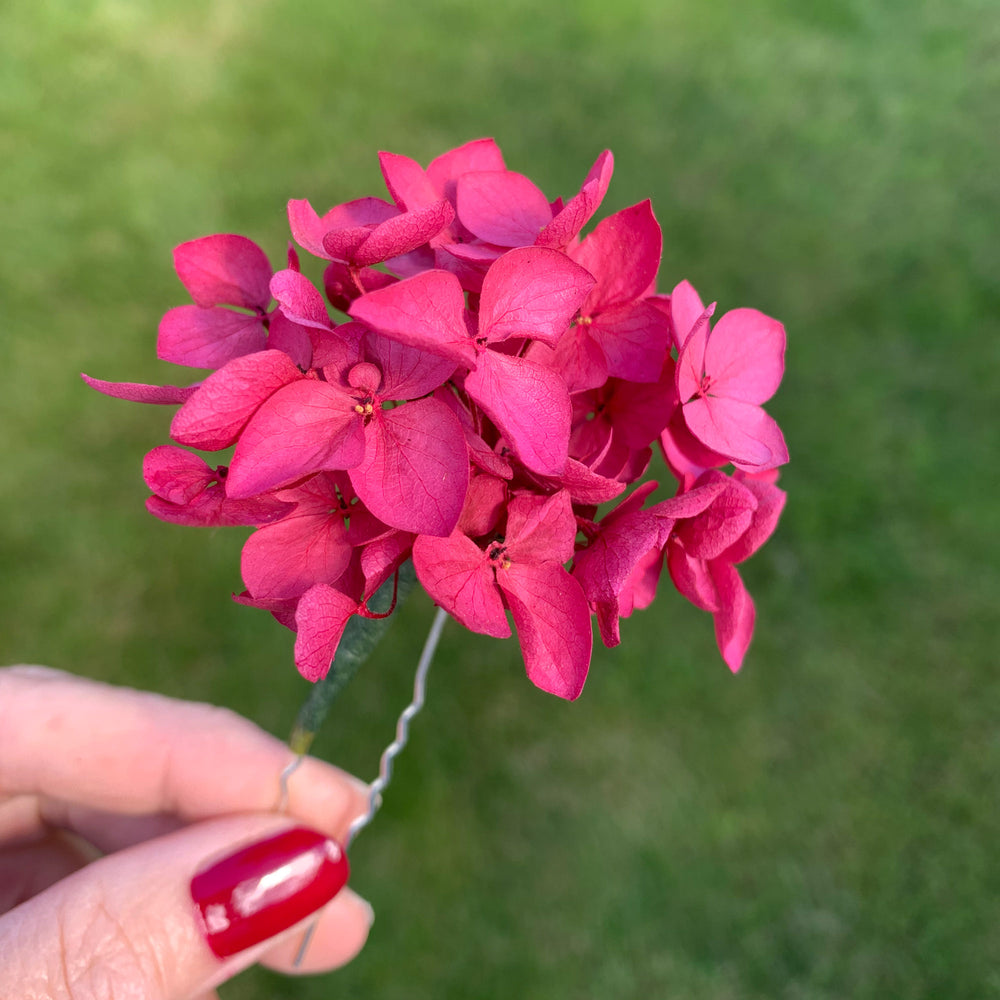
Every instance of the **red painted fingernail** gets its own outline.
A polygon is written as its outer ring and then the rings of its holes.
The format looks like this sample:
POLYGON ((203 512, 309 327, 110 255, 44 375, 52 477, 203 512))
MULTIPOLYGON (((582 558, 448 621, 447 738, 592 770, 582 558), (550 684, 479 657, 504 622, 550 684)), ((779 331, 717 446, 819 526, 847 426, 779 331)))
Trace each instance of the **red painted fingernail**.
POLYGON ((191 880, 190 892, 199 914, 202 930, 211 949, 218 958, 225 958, 270 938, 299 922, 331 900, 348 880, 349 867, 345 852, 335 841, 313 830, 298 826, 252 844, 214 863, 191 880))

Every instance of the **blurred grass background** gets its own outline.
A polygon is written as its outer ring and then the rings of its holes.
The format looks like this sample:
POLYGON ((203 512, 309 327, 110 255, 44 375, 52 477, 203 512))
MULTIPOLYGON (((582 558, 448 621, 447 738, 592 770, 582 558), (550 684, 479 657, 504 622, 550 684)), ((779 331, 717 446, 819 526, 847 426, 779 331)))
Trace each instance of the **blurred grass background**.
MULTIPOLYGON (((516 646, 447 629, 429 697, 380 818, 354 847, 354 883, 379 913, 367 950, 335 976, 298 983, 255 969, 222 991, 225 997, 517 998, 980 998, 1000 995, 998 632, 1000 525, 995 485, 1000 394, 1000 9, 993 0, 625 0, 560 4, 309 0, 74 0, 9 1, 0 8, 0 347, 0 661, 44 662, 109 680, 231 705, 283 737, 306 688, 291 666, 291 636, 263 614, 232 604, 243 532, 168 527, 144 513, 140 457, 165 438, 169 414, 88 393, 77 372, 137 382, 183 380, 186 374, 155 360, 155 326, 164 309, 187 300, 170 267, 173 245, 210 232, 244 232, 281 260, 289 196, 326 205, 381 190, 376 150, 401 151, 423 161, 474 136, 495 135, 509 162, 554 195, 571 195, 601 148, 613 148, 618 168, 602 214, 651 196, 665 235, 661 288, 687 277, 722 309, 751 304, 785 321, 789 336, 787 380, 769 408, 784 428, 793 458, 782 481, 791 499, 778 533, 744 573, 758 604, 758 631, 742 675, 731 678, 715 651, 710 620, 665 587, 655 607, 626 623, 618 650, 598 648, 583 699, 566 706, 526 682, 516 646)), ((418 596, 340 703, 318 752, 370 777, 406 697, 431 606, 418 596)))

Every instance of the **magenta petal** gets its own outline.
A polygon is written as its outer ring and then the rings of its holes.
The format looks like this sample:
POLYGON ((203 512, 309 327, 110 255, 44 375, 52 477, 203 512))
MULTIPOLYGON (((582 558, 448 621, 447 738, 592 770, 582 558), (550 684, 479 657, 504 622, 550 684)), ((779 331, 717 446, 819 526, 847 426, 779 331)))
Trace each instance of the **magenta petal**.
POLYGON ((323 237, 331 227, 326 218, 320 218, 307 199, 294 199, 289 201, 287 207, 289 226, 296 243, 315 256, 323 258, 327 257, 323 244, 323 237))
POLYGON ((345 537, 346 531, 342 517, 322 511, 310 511, 307 507, 307 512, 301 514, 298 509, 278 522, 258 529, 245 542, 241 557, 241 574, 248 591, 254 598, 293 598, 301 595, 316 583, 332 584, 341 576, 351 559, 352 550, 345 537))
POLYGON ((469 460, 461 424, 446 405, 431 397, 404 404, 380 413, 366 429, 364 458, 350 473, 351 481, 360 499, 377 518, 394 527, 424 535, 448 536, 457 524, 468 488, 469 460))
POLYGON ((738 467, 751 471, 774 468, 788 462, 788 454, 784 439, 777 424, 760 406, 721 396, 707 396, 693 399, 683 405, 682 411, 685 421, 692 434, 705 446, 727 457, 738 467))
POLYGON ((171 424, 171 437, 182 444, 206 450, 219 450, 232 444, 246 423, 261 404, 280 388, 304 377, 287 355, 280 351, 267 350, 236 358, 209 376, 175 415, 171 424))
POLYGON ((368 266, 412 251, 426 243, 449 225, 454 217, 454 211, 448 202, 442 200, 424 208, 405 212, 378 225, 355 252, 351 261, 360 266, 368 266))
POLYGON ((367 602, 378 590, 412 554, 413 534, 401 531, 392 532, 364 546, 361 551, 360 566, 364 581, 364 598, 367 602))
POLYGON ((662 238, 660 227, 652 213, 651 203, 647 200, 602 220, 577 249, 569 251, 572 259, 590 272, 598 280, 581 309, 585 316, 626 306, 641 298, 655 279, 661 258, 662 238))
POLYGON ((718 320, 709 337, 705 349, 704 363, 706 373, 712 377, 711 393, 754 404, 763 404, 774 394, 783 376, 786 335, 782 324, 755 309, 740 308, 729 311, 718 320))
POLYGON ((176 504, 154 495, 147 498, 146 507, 149 513, 166 522, 187 526, 208 527, 252 526, 271 523, 281 519, 294 508, 294 504, 279 501, 269 496, 238 500, 226 498, 224 485, 219 481, 208 486, 201 494, 182 504, 176 504))
POLYGON ((521 564, 513 561, 510 566, 497 572, 497 581, 504 593, 513 616, 529 679, 542 690, 568 700, 575 700, 582 691, 589 668, 593 641, 587 602, 580 584, 560 565, 553 563, 521 564))
POLYGON ((675 527, 675 536, 690 556, 706 560, 713 560, 740 538, 751 524, 757 505, 757 500, 754 494, 742 484, 717 472, 710 472, 707 476, 718 477, 724 484, 724 488, 706 509, 695 517, 679 521, 675 527))
POLYGON ((573 555, 577 526, 568 490, 561 490, 549 497, 531 494, 514 497, 509 504, 505 546, 508 558, 519 563, 550 561, 562 564, 569 561, 573 555))
POLYGON ((719 609, 714 615, 717 644, 725 662, 734 673, 740 669, 753 632, 755 617, 754 604, 737 571, 732 565, 716 560, 708 563, 708 570, 718 595, 719 609))
POLYGON ((494 576, 494 572, 482 550, 466 536, 456 531, 446 538, 421 535, 414 541, 413 560, 418 579, 432 599, 464 626, 475 632, 501 638, 509 637, 511 632, 494 576))
POLYGON ((639 383, 654 383, 659 379, 670 343, 670 327, 668 319, 659 309, 647 302, 638 303, 602 313, 596 317, 587 329, 602 349, 606 359, 607 371, 611 376, 639 383))
POLYGON ((667 500, 657 503, 650 509, 655 511, 658 516, 678 520, 693 518, 709 508, 714 501, 725 491, 730 480, 721 473, 706 479, 693 488, 667 500))
POLYGON ((636 565, 658 543, 659 527, 656 517, 648 510, 633 510, 620 517, 608 516, 597 535, 586 548, 577 553, 573 568, 573 576, 581 585, 591 606, 615 601, 636 565))
POLYGON ((454 188, 457 178, 466 173, 482 171, 502 171, 506 169, 501 151, 492 138, 485 138, 468 142, 435 158, 427 167, 427 176, 436 191, 454 200, 454 188))
POLYGON ((567 490, 574 501, 584 504, 602 504, 620 495, 626 488, 626 483, 599 475, 586 465, 570 458, 560 480, 562 486, 567 490))
POLYGON ((364 451, 364 437, 361 419, 354 410, 355 398, 328 383, 303 378, 279 390, 261 406, 242 432, 234 453, 227 482, 227 495, 236 498, 248 497, 283 485, 312 472, 350 468, 361 461, 364 451))
POLYGON ((677 590, 693 604, 702 610, 714 612, 719 609, 718 596, 706 563, 687 554, 679 543, 672 540, 666 546, 668 569, 677 590))
POLYGON ((704 354, 710 331, 710 320, 715 308, 714 302, 697 318, 678 354, 675 372, 676 387, 680 401, 685 402, 695 396, 700 390, 705 372, 704 363, 704 354))
POLYGON ((558 374, 549 369, 521 358, 511 357, 488 349, 480 355, 478 368, 467 376, 465 386, 468 392, 494 422, 517 456, 529 469, 543 475, 560 475, 567 461, 572 408, 565 384, 558 374))
POLYGON ((475 365, 476 351, 468 333, 464 317, 465 295, 456 277, 444 271, 433 270, 368 293, 355 301, 350 310, 351 316, 388 337, 467 365, 475 365))
POLYGON ((473 538, 485 535, 496 529, 505 510, 508 498, 508 492, 506 482, 487 473, 471 476, 465 502, 458 524, 458 530, 463 534, 473 538))
POLYGON ((380 168, 387 188, 398 208, 402 211, 425 207, 434 203, 440 197, 421 166, 410 157, 383 151, 379 155, 380 168))
POLYGON ((167 445, 152 448, 143 459, 143 477, 146 484, 153 493, 174 504, 186 503, 205 490, 216 478, 216 474, 202 458, 185 449, 167 445))
POLYGON ((351 303, 366 291, 371 291, 395 283, 398 279, 394 275, 371 268, 352 269, 343 261, 332 261, 326 268, 323 275, 324 289, 330 304, 335 308, 345 313, 349 311, 351 303))
POLYGON ((787 493, 774 485, 751 477, 741 480, 743 486, 751 491, 757 499, 758 504, 749 527, 739 539, 719 555, 720 560, 734 564, 741 562, 753 555, 773 533, 785 504, 787 493))
POLYGON ((297 633, 294 654, 295 663, 302 676, 313 682, 322 680, 328 672, 344 630, 350 618, 358 609, 358 603, 344 594, 325 584, 317 584, 304 594, 298 604, 295 615, 295 622, 297 633))
POLYGON ((530 247, 512 250, 495 261, 484 278, 479 308, 479 334, 490 342, 498 342, 511 337, 529 337, 553 344, 563 335, 594 283, 592 275, 559 251, 530 247))
POLYGON ((218 234, 183 243, 174 249, 174 261, 177 274, 197 305, 206 308, 218 305, 231 305, 265 312, 271 301, 269 289, 271 266, 264 252, 252 241, 240 235, 218 234))
POLYGON ((614 163, 611 151, 606 149, 598 157, 583 183, 580 190, 555 216, 537 237, 537 245, 561 248, 567 246, 578 234, 600 205, 609 186, 613 172, 614 163))
POLYGON ((541 341, 532 341, 525 353, 525 357, 552 369, 560 374, 572 394, 602 387, 608 379, 607 363, 604 352, 590 333, 590 325, 573 325, 559 339, 554 348, 541 341))
POLYGON ((552 211, 544 194, 525 175, 505 170, 467 173, 458 178, 456 193, 456 208, 460 222, 477 237, 485 242, 509 247, 532 246, 539 233, 552 220, 552 211))
POLYGON ((323 239, 324 257, 353 263, 358 252, 371 235, 373 227, 366 225, 360 225, 336 229, 326 234, 323 239))
POLYGON ((332 325, 322 295, 308 279, 297 271, 286 269, 275 273, 271 281, 271 293, 278 302, 283 313, 292 321, 305 326, 321 329, 330 329, 332 325))
POLYGON ((381 399, 398 400, 409 400, 423 396, 441 386, 455 371, 455 361, 369 332, 365 340, 365 355, 381 369, 383 378, 379 393, 381 399))
POLYGON ((90 388, 109 396, 126 400, 161 405, 179 404, 185 402, 197 389, 200 383, 181 387, 169 385, 163 386, 139 383, 121 382, 111 382, 94 378, 81 372, 81 378, 90 388))
POLYGON ((159 325, 157 347, 157 355, 160 359, 177 364, 200 368, 217 368, 236 357, 265 349, 266 331, 259 316, 219 307, 204 308, 190 305, 172 308, 165 313, 159 325))
POLYGON ((315 329, 298 324, 288 318, 279 308, 270 314, 266 348, 281 351, 287 355, 297 367, 304 371, 313 366, 313 336, 318 340, 330 331, 319 332, 315 329))
POLYGON ((699 295, 690 282, 684 280, 674 288, 669 298, 669 309, 672 322, 675 345, 679 349, 684 345, 695 324, 704 313, 705 308, 699 295))

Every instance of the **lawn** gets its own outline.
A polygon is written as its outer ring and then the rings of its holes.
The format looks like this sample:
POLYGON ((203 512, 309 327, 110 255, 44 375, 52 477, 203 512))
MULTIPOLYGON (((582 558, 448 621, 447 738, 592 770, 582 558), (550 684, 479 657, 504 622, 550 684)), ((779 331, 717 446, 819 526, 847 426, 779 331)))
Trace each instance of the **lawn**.
MULTIPOLYGON (((733 678, 716 653, 710 620, 665 586, 656 604, 626 623, 620 648, 598 648, 582 699, 566 705, 527 682, 516 645, 469 634, 450 622, 430 680, 430 698, 379 818, 352 849, 353 883, 379 914, 367 949, 351 966, 328 978, 298 983, 255 969, 222 991, 223 997, 286 997, 802 1000, 1000 997, 1000 866, 998 862, 1000 506, 988 482, 1000 451, 1000 8, 991 0, 625 0, 571 4, 302 0, 50 1, 6 5, 0 42, 0 346, 0 662, 31 661, 235 708, 283 737, 308 687, 291 666, 291 635, 263 613, 235 605, 242 529, 199 531, 162 524, 145 514, 141 455, 166 439, 169 413, 91 394, 77 374, 156 383, 186 377, 154 356, 160 314, 186 299, 170 265, 173 245, 210 232, 244 232, 279 260, 287 241, 284 201, 302 196, 324 206, 381 190, 376 151, 386 148, 424 161, 475 136, 495 135, 510 167, 532 176, 551 197, 573 193, 601 148, 614 150, 617 170, 602 215, 650 196, 664 233, 661 291, 687 277, 721 309, 752 305, 784 321, 789 339, 785 383, 769 407, 784 429, 793 459, 781 478, 790 500, 776 536, 745 569, 758 609, 757 633, 742 673, 733 678)), ((418 594, 338 704, 316 750, 368 778, 408 696, 414 662, 433 607, 418 594)))

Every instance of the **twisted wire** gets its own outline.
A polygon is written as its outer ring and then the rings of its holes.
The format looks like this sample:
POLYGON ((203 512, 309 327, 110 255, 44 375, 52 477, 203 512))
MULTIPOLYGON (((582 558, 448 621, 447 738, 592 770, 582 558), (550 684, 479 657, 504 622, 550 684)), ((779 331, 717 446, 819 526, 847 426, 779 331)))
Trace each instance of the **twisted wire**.
POLYGON ((349 827, 344 846, 349 847, 356 835, 371 822, 382 803, 382 793, 391 781, 394 760, 408 743, 410 721, 419 713, 425 702, 426 677, 447 618, 447 613, 439 607, 422 650, 414 678, 413 698, 398 718, 395 740, 386 747, 381 756, 378 776, 369 786, 369 803, 367 812, 354 820, 349 827))

